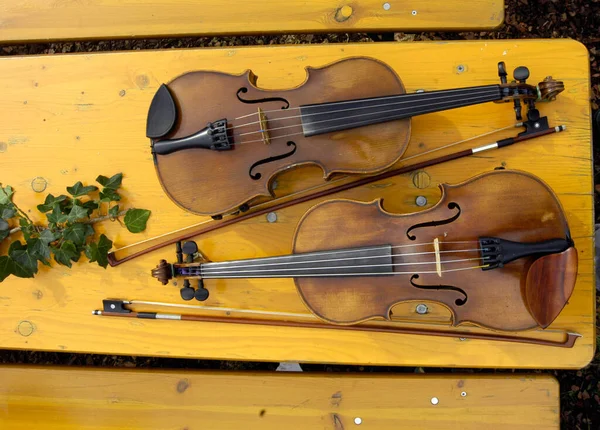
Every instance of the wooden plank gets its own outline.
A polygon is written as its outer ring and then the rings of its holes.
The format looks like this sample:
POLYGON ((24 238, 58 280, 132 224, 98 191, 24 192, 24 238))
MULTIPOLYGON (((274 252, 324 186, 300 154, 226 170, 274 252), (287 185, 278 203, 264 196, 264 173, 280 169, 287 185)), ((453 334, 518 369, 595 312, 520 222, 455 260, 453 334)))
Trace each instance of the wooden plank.
MULTIPOLYGON (((178 209, 161 190, 153 168, 148 140, 144 136, 146 112, 158 86, 187 71, 205 68, 238 73, 250 67, 259 77, 259 84, 269 88, 285 88, 300 84, 305 78, 304 66, 322 66, 342 58, 366 55, 385 61, 400 75, 408 91, 442 89, 497 82, 496 62, 506 60, 509 69, 521 64, 530 66, 533 83, 550 74, 565 82, 566 89, 555 102, 538 106, 553 124, 567 124, 568 131, 476 157, 436 166, 419 173, 428 180, 416 181, 412 173, 339 195, 369 201, 382 196, 389 211, 408 213, 417 211, 416 196, 427 196, 429 208, 439 196, 438 183, 455 183, 500 166, 528 171, 544 179, 560 196, 579 252, 579 274, 573 297, 550 329, 575 331, 583 335, 572 349, 418 336, 353 333, 339 331, 100 318, 91 315, 104 298, 141 299, 181 303, 178 287, 160 285, 148 273, 161 259, 174 260, 174 247, 165 248, 115 268, 104 269, 80 261, 73 269, 43 267, 35 279, 6 279, 0 294, 0 345, 12 348, 161 356, 199 357, 225 359, 468 367, 582 368, 592 359, 595 343, 594 325, 595 299, 593 260, 593 199, 587 50, 571 40, 492 41, 398 44, 394 43, 180 50, 11 58, 0 58, 0 168, 3 182, 16 187, 15 201, 23 208, 32 208, 31 218, 44 219, 35 209, 47 192, 57 195, 79 180, 92 182, 97 175, 124 171, 124 205, 150 208, 153 212, 146 233, 134 235, 110 221, 97 227, 110 236, 117 248, 204 220, 178 209), (33 179, 47 185, 44 194, 31 191, 33 179)), ((290 253, 295 226, 311 202, 280 211, 274 224, 260 217, 197 239, 200 249, 213 261, 290 253)), ((416 117, 407 156, 514 123, 511 104, 489 104, 416 117)), ((237 280, 206 282, 211 294, 205 305, 306 313, 291 280, 237 280)), ((278 193, 321 182, 320 171, 316 168, 291 171, 278 178, 278 193)), ((431 313, 421 320, 449 321, 448 312, 430 303, 431 313)), ((394 315, 417 318, 413 303, 399 306, 394 315)), ((508 130, 478 142, 482 144, 515 133, 508 130)), ((536 335, 559 339, 560 335, 550 332, 536 335)), ((470 148, 470 142, 450 149, 470 148)))
POLYGON ((387 31, 400 30, 464 30, 497 28, 504 20, 504 1, 498 0, 412 0, 400 2, 377 0, 347 1, 331 0, 294 0, 283 2, 268 0, 258 0, 250 2, 243 0, 110 0, 76 1, 30 0, 26 2, 15 0, 5 0, 0 5, 0 42, 10 42, 140 37, 241 34, 257 34, 295 32, 387 31))
POLYGON ((293 428, 345 429, 354 428, 376 429, 425 428, 434 430, 451 429, 559 429, 559 385, 553 377, 546 375, 511 375, 501 376, 479 375, 299 374, 176 371, 31 367, 2 367, 0 371, 0 427, 17 430, 36 428, 43 422, 45 429, 176 429, 270 429, 293 428), (437 398, 438 404, 432 404, 432 398, 437 398))

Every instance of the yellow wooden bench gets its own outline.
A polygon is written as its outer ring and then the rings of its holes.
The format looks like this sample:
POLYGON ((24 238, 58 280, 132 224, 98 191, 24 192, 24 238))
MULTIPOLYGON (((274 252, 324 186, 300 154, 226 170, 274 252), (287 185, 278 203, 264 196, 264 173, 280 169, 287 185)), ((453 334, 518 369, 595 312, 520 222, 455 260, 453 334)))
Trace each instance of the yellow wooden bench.
POLYGON ((554 378, 544 375, 400 375, 378 374, 322 374, 208 372, 187 371, 22 367, 2 367, 0 371, 0 428, 13 430, 39 428, 63 430, 108 429, 285 429, 397 429, 402 428, 439 430, 446 429, 477 430, 488 428, 496 430, 559 429, 558 383, 554 378))
POLYGON ((43 41, 49 40, 148 37, 177 37, 190 35, 233 34, 259 34, 288 32, 389 31, 398 30, 456 30, 493 29, 502 23, 504 15, 504 2, 500 0, 413 0, 400 2, 381 0, 343 1, 335 0, 296 0, 283 2, 270 0, 249 1, 245 0, 162 0, 158 1, 140 0, 106 0, 93 2, 42 0, 32 0, 25 2, 14 0, 4 0, 0 6, 0 42, 43 41))
MULTIPOLYGON (((210 68, 237 74, 251 67, 265 88, 290 87, 302 83, 307 66, 318 67, 349 56, 369 56, 386 62, 399 74, 409 92, 495 83, 497 61, 506 61, 509 69, 521 65, 530 66, 532 83, 550 75, 565 82, 566 90, 554 102, 539 107, 554 125, 565 124, 568 131, 490 153, 437 166, 343 193, 343 197, 367 200, 383 197, 389 211, 416 212, 415 197, 426 196, 430 208, 439 196, 438 183, 455 183, 498 167, 526 170, 542 178, 554 189, 564 207, 579 254, 579 272, 575 290, 566 308, 546 333, 532 332, 529 336, 560 340, 562 329, 582 334, 573 349, 449 338, 172 321, 123 320, 91 316, 105 298, 140 299, 180 303, 179 290, 171 285, 162 286, 149 276, 159 259, 174 260, 174 247, 167 247, 115 268, 104 269, 80 261, 71 269, 42 267, 35 279, 7 279, 0 287, 0 345, 5 348, 224 359, 435 366, 553 368, 582 368, 592 359, 594 348, 593 200, 590 126, 588 53, 582 45, 570 40, 504 40, 408 44, 392 43, 175 50, 0 58, 0 168, 3 183, 16 187, 15 201, 37 221, 43 218, 35 209, 46 193, 59 194, 78 180, 91 181, 99 174, 124 173, 125 204, 153 210, 147 232, 134 236, 113 222, 98 226, 120 247, 203 220, 179 209, 163 193, 156 177, 144 128, 148 106, 159 85, 187 71, 210 68)), ((293 229, 311 202, 277 212, 277 222, 270 223, 262 216, 196 239, 202 251, 213 261, 284 254, 291 250, 293 229)), ((511 105, 489 103, 415 118, 407 156, 515 123, 511 105)), ((300 313, 306 312, 290 280, 264 279, 206 283, 212 294, 205 305, 300 313)), ((277 194, 321 182, 319 169, 305 169, 283 174, 278 180, 277 194)), ((418 317, 414 302, 398 306, 394 313, 448 324, 448 312, 432 303, 429 314, 418 317)), ((515 133, 508 130, 488 139, 495 140, 515 133)))

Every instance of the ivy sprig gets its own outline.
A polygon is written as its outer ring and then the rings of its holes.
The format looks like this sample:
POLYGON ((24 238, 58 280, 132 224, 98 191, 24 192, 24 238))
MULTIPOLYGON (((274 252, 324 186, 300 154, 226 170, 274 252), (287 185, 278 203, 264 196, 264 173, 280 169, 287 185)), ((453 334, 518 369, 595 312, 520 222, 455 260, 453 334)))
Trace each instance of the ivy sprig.
POLYGON ((119 191, 124 174, 118 173, 110 177, 99 175, 95 181, 101 186, 85 185, 80 181, 66 188, 67 194, 56 196, 49 194, 45 197, 44 203, 37 205, 37 210, 46 215, 47 225, 36 224, 13 201, 14 190, 10 185, 4 186, 0 185, 0 242, 21 231, 24 242, 20 239, 13 240, 9 246, 7 255, 0 256, 0 282, 12 275, 24 278, 34 277, 38 270, 39 262, 50 267, 52 258, 56 263, 71 268, 72 264, 79 261, 83 252, 91 263, 94 262, 104 268, 108 266, 108 253, 114 243, 102 233, 96 241, 94 224, 107 220, 119 220, 123 217, 122 223, 131 233, 138 233, 145 230, 151 211, 137 208, 121 209, 119 191))

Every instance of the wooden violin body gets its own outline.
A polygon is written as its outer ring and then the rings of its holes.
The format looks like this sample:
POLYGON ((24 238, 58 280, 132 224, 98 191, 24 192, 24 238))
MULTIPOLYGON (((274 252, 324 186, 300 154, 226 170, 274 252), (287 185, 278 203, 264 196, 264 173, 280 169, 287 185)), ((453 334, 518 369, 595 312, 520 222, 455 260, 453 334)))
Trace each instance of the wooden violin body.
POLYGON ((514 331, 549 325, 564 307, 573 290, 577 271, 577 252, 572 246, 563 252, 540 257, 532 256, 515 260, 501 267, 489 270, 465 268, 487 264, 479 260, 445 263, 449 261, 478 257, 478 252, 443 252, 454 250, 477 249, 480 237, 495 237, 518 242, 531 243, 569 237, 568 226, 559 202, 547 185, 531 175, 519 172, 499 171, 482 175, 456 186, 442 185, 442 197, 435 207, 419 213, 404 215, 390 214, 383 209, 380 201, 366 203, 344 200, 331 200, 316 206, 303 217, 297 229, 293 252, 299 253, 394 243, 394 264, 410 264, 394 266, 396 272, 409 272, 407 275, 360 278, 296 278, 295 282, 301 297, 309 309, 324 320, 339 324, 350 324, 373 319, 390 319, 390 311, 395 304, 406 301, 431 301, 443 304, 452 312, 454 326, 466 322, 493 329, 514 331), (436 237, 440 243, 442 274, 432 273, 433 243, 436 237), (434 226, 427 223, 451 220, 447 223, 434 226))
POLYGON ((549 187, 533 175, 515 171, 494 171, 476 177, 458 185, 442 185, 442 198, 433 208, 410 214, 393 214, 386 211, 381 200, 368 203, 348 200, 329 200, 315 206, 304 215, 295 232, 292 255, 222 262, 162 263, 153 271, 153 276, 166 284, 171 277, 202 278, 208 290, 212 279, 245 278, 292 278, 304 303, 318 317, 332 324, 347 325, 370 320, 390 319, 393 305, 408 301, 440 303, 451 311, 454 326, 469 323, 496 330, 515 331, 548 326, 565 306, 574 288, 577 271, 577 256, 560 203, 549 187))
POLYGON ((387 169, 400 159, 406 148, 410 135, 410 117, 422 114, 493 101, 525 100, 532 103, 539 96, 552 98, 562 90, 562 83, 550 80, 537 87, 524 84, 527 73, 519 83, 506 84, 506 71, 501 84, 410 94, 406 94, 401 80, 391 68, 377 60, 366 58, 349 58, 321 68, 306 68, 307 80, 296 88, 281 90, 267 90, 257 87, 257 77, 249 70, 239 76, 219 72, 201 71, 187 73, 162 86, 154 97, 148 114, 147 135, 151 140, 155 167, 162 187, 172 200, 185 210, 202 215, 219 215, 248 208, 248 203, 262 196, 272 196, 271 186, 276 175, 282 171, 307 165, 318 165, 326 180, 335 173, 354 174, 373 174, 387 169))
POLYGON ((343 61, 321 69, 307 68, 307 79, 303 84, 293 89, 278 91, 261 89, 256 86, 257 78, 250 70, 238 76, 215 72, 191 72, 176 79, 167 86, 177 101, 179 118, 175 132, 169 135, 169 139, 177 139, 194 134, 216 119, 227 118, 229 124, 235 124, 234 119, 240 117, 239 124, 258 122, 257 115, 247 115, 260 109, 268 116, 269 135, 267 144, 262 133, 256 133, 259 124, 244 126, 235 131, 231 137, 235 143, 233 149, 221 151, 189 149, 164 155, 155 154, 156 170, 164 190, 178 205, 189 211, 204 215, 221 214, 233 210, 256 197, 271 195, 270 185, 276 174, 286 169, 312 164, 320 165, 326 179, 335 172, 368 174, 383 170, 397 161, 406 149, 410 132, 410 120, 406 119, 305 138, 299 125, 297 107, 308 104, 346 100, 350 92, 354 98, 366 98, 406 93, 402 83, 393 71, 378 61, 366 59, 343 61), (275 158, 286 154, 290 155, 254 166, 258 162, 275 158), (273 110, 280 110, 275 117, 273 110))

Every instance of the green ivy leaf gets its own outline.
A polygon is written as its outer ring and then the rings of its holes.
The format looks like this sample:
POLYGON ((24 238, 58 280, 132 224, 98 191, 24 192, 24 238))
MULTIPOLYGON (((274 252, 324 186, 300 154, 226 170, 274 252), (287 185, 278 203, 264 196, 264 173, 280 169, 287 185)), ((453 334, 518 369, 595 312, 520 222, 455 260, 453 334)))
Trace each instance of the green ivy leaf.
POLYGON ((71 262, 74 261, 75 262, 79 260, 80 255, 74 243, 68 240, 66 240, 61 244, 60 248, 56 247, 51 247, 52 251, 54 254, 54 258, 57 263, 64 265, 70 268, 72 266, 71 262))
POLYGON ((44 241, 39 238, 34 238, 36 239, 31 239, 27 241, 27 245, 28 253, 33 257, 40 261, 45 265, 50 266, 50 264, 48 261, 50 258, 50 250, 48 245, 44 243, 44 241))
POLYGON ((70 222, 74 222, 82 218, 87 217, 88 211, 84 208, 83 207, 78 205, 74 205, 71 209, 68 216, 67 215, 67 220, 70 222))
POLYGON ((53 207, 51 214, 47 214, 47 218, 50 223, 58 224, 59 223, 63 223, 67 221, 68 220, 68 216, 62 212, 61 208, 59 203, 55 203, 53 207))
POLYGON ((57 197, 55 197, 51 194, 47 194, 46 198, 44 203, 37 206, 37 208, 40 212, 45 213, 53 210, 55 205, 56 204, 64 202, 68 197, 65 195, 61 195, 57 197))
POLYGON ((1 219, 7 220, 15 216, 16 211, 13 204, 8 204, 4 205, 0 205, 0 219, 1 219))
POLYGON ((120 201, 121 199, 120 195, 114 190, 110 188, 106 188, 101 191, 99 195, 100 197, 100 201, 105 202, 116 201, 120 201))
POLYGON ((10 275, 14 273, 14 263, 12 259, 8 256, 0 256, 0 283, 10 275))
POLYGON ((83 186, 82 182, 80 180, 71 187, 66 187, 68 193, 72 195, 74 197, 78 197, 86 195, 94 191, 96 191, 99 189, 95 186, 83 186))
POLYGON ((81 204, 80 205, 87 210, 88 216, 91 215, 94 210, 98 209, 99 205, 96 201, 92 200, 90 200, 86 202, 81 204))
POLYGON ((119 211, 119 205, 115 205, 109 209, 108 214, 113 218, 114 218, 118 217, 119 211))
POLYGON ((4 205, 12 203, 12 196, 14 193, 13 188, 10 186, 2 187, 0 184, 0 204, 4 205))
POLYGON ((66 228, 63 232, 63 239, 72 241, 77 246, 84 245, 87 237, 94 234, 94 231, 91 225, 87 224, 80 223, 76 223, 66 228))
POLYGON ((89 258, 90 262, 97 262, 97 264, 104 268, 106 268, 108 264, 108 259, 107 255, 112 246, 112 241, 102 234, 99 239, 98 243, 93 242, 86 246, 85 251, 87 257, 89 258))
POLYGON ((5 231, 9 230, 9 226, 8 222, 1 218, 0 219, 0 231, 5 231))
POLYGON ((105 176, 101 175, 96 178, 96 181, 102 185, 105 189, 110 189, 115 190, 119 188, 121 186, 123 175, 122 173, 118 173, 109 178, 105 176))
POLYGON ((20 219, 19 217, 19 223, 24 237, 27 241, 36 231, 34 225, 27 219, 23 217, 21 217, 20 219))
POLYGON ((40 240, 42 240, 44 244, 48 245, 49 244, 54 241, 58 239, 59 236, 54 233, 49 229, 46 229, 41 232, 40 236, 40 240))
POLYGON ((18 241, 12 243, 9 249, 9 255, 14 264, 13 273, 15 276, 23 278, 31 278, 38 270, 37 258, 32 255, 29 249, 18 241))
POLYGON ((129 209, 125 215, 124 222, 128 230, 133 233, 138 233, 142 231, 146 228, 147 221, 150 217, 151 211, 144 209, 129 209))
POLYGON ((0 241, 4 240, 5 238, 9 236, 10 232, 10 230, 0 230, 0 241))

